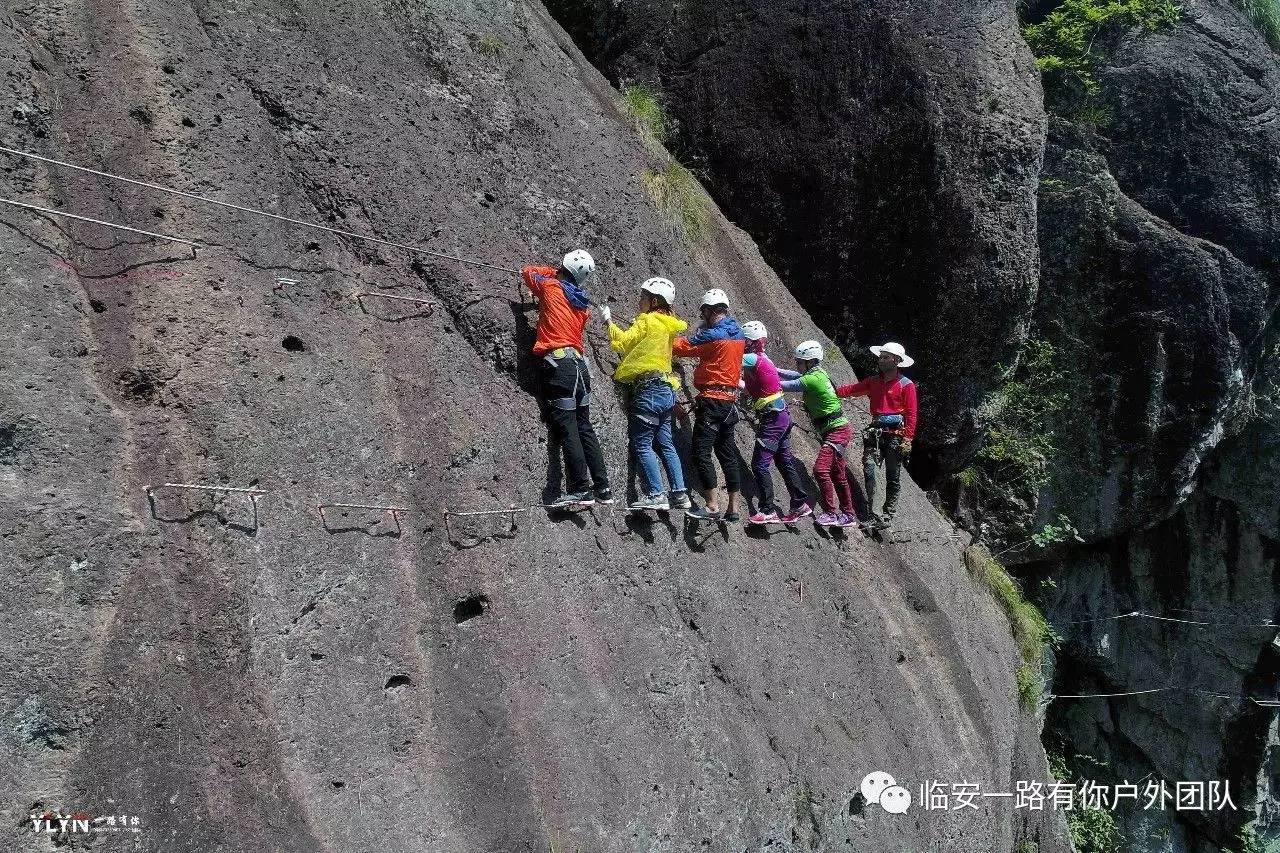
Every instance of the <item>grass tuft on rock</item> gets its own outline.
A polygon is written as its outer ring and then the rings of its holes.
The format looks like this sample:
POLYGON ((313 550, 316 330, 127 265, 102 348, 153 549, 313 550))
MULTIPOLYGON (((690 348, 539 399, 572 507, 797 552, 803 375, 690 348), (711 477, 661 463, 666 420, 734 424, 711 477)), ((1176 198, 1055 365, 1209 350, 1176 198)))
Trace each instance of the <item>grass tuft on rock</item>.
POLYGON ((1255 25, 1262 33, 1273 49, 1280 50, 1280 0, 1240 0, 1240 5, 1255 25))
POLYGON ((668 122, 657 89, 646 84, 630 84, 622 87, 622 110, 635 124, 638 131, 648 139, 660 144, 665 142, 668 122))
POLYGON ((493 58, 500 56, 506 51, 506 45, 501 38, 492 33, 487 33, 479 37, 474 40, 474 48, 476 52, 482 56, 493 58))
POLYGON ((1034 708, 1043 692, 1044 684, 1041 672, 1044 651, 1055 639, 1052 629, 1038 608, 1025 598, 1017 582, 983 545, 974 545, 966 549, 964 556, 966 567, 972 576, 986 587, 1004 612, 1009 622, 1012 634, 1022 660, 1016 672, 1017 689, 1022 708, 1030 710, 1034 708))
POLYGON ((704 243, 710 219, 710 201, 694 174, 673 158, 668 157, 664 165, 657 170, 646 169, 643 176, 646 188, 655 206, 672 224, 679 236, 692 246, 704 243))

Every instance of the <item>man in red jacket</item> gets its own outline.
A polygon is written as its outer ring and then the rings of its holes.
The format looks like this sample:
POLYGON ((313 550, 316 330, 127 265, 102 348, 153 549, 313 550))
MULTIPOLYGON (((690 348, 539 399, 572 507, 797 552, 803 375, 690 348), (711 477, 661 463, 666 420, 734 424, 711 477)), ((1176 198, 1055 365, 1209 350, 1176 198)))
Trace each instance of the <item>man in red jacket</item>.
POLYGON ((738 522, 737 502, 741 487, 737 448, 734 439, 734 426, 739 420, 736 407, 746 341, 741 328, 729 312, 728 296, 720 288, 705 292, 700 309, 702 325, 688 338, 678 337, 674 340, 673 354, 678 357, 699 359, 693 380, 698 392, 691 450, 706 507, 690 509, 687 514, 696 519, 722 519, 727 522, 738 522), (716 496, 717 483, 713 452, 723 470, 727 499, 724 514, 720 514, 716 496))
POLYGON ((539 307, 536 338, 532 352, 541 359, 544 403, 550 437, 549 452, 554 455, 556 443, 563 449, 566 491, 547 506, 559 508, 613 502, 607 471, 599 442, 590 421, 589 408, 591 395, 590 380, 584 353, 583 331, 591 313, 591 300, 584 286, 595 267, 592 257, 584 250, 575 250, 566 255, 560 267, 525 266, 520 274, 539 307))
POLYGON ((914 363, 899 343, 890 342, 880 346, 870 347, 870 351, 877 356, 879 373, 857 383, 838 386, 836 392, 840 398, 863 396, 869 397, 872 422, 864 433, 863 466, 869 509, 874 509, 878 462, 883 459, 886 472, 886 492, 883 512, 879 516, 884 523, 893 520, 901 487, 900 479, 902 460, 910 455, 917 422, 917 392, 913 381, 899 373, 899 369, 914 363))

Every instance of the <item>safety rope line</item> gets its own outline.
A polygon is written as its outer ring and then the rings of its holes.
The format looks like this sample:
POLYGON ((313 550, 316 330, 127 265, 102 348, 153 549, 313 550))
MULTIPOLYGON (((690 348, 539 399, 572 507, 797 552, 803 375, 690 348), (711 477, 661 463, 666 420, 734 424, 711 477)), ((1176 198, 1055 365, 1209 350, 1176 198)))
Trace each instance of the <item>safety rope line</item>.
POLYGON ((1118 698, 1169 692, 1187 692, 1219 698, 1234 700, 1246 699, 1261 707, 1280 707, 1280 701, 1260 699, 1251 696, 1247 697, 1177 685, 1169 685, 1162 687, 1142 690, 1121 692, 1078 694, 1061 694, 1045 693, 1044 700, 1065 699, 1118 698))
POLYGON ((1173 623, 1188 624, 1209 627, 1214 625, 1229 626, 1280 628, 1280 624, 1270 620, 1261 623, 1247 622, 1210 622, 1161 616, 1138 611, 1132 611, 1126 613, 1060 623, 1065 625, 1086 624, 1131 618, 1142 618, 1173 623))
POLYGON ((158 184, 143 181, 16 149, 0 146, 0 152, 60 166, 78 171, 233 210, 265 217, 342 236, 461 263, 479 266, 519 276, 518 270, 491 264, 483 261, 461 257, 420 247, 300 220, 250 207, 222 201, 158 184))
POLYGON ((201 248, 201 244, 194 241, 158 233, 97 219, 39 206, 32 204, 4 198, 0 198, 1 203, 53 216, 62 217, 91 223, 106 227, 147 236, 158 239, 187 245, 195 249, 201 248))

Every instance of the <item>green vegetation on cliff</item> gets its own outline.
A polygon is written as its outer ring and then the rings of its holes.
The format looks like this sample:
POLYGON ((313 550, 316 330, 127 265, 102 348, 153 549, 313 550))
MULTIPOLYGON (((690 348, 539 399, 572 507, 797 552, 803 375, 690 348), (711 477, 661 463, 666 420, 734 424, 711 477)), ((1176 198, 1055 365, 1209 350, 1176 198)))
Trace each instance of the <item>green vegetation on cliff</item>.
POLYGON ((658 143, 665 143, 667 122, 665 111, 661 103, 657 89, 645 84, 631 84, 622 87, 622 106, 624 111, 634 122, 638 131, 644 136, 658 143))
MULTIPOLYGON (((1107 809, 1088 807, 1065 810, 1068 828, 1076 853, 1119 853, 1123 848, 1125 840, 1118 827, 1113 813, 1107 809)), ((1059 782, 1075 784, 1079 781, 1068 767, 1063 755, 1048 752, 1050 774, 1059 782)), ((1087 756, 1077 755, 1077 759, 1091 759, 1087 756)))
POLYGON ((1056 449, 1053 422, 1068 403, 1064 372, 1055 364, 1055 348, 1045 339, 1030 339, 1024 345, 1018 368, 1013 379, 998 389, 983 405, 981 414, 988 425, 983 448, 978 455, 993 486, 1003 489, 1022 487, 1035 491, 1046 484, 1049 476, 1048 463, 1056 449))
POLYGON ((1139 27, 1150 32, 1177 23, 1182 12, 1171 0, 1066 0, 1040 22, 1023 27, 1024 37, 1037 58, 1037 65, 1047 77, 1057 76, 1077 81, 1089 95, 1098 93, 1098 85, 1093 73, 1097 56, 1098 38, 1125 27, 1139 27))
POLYGON ((1022 660, 1016 672, 1016 682, 1020 702, 1027 711, 1034 708, 1043 691, 1044 683, 1041 673, 1044 651, 1056 639, 1052 629, 1039 609, 1025 598, 1018 584, 984 546, 975 545, 965 549, 964 560, 969 573, 987 588, 1005 613, 1022 660))
POLYGON ((664 148, 669 123, 658 89, 644 84, 630 84, 622 88, 621 109, 632 121, 648 147, 659 162, 656 168, 646 168, 642 176, 652 203, 671 224, 675 233, 691 246, 704 242, 711 211, 710 200, 696 176, 664 148))
POLYGON ((1280 0, 1240 0, 1240 4, 1243 9, 1274 49, 1280 50, 1280 0))

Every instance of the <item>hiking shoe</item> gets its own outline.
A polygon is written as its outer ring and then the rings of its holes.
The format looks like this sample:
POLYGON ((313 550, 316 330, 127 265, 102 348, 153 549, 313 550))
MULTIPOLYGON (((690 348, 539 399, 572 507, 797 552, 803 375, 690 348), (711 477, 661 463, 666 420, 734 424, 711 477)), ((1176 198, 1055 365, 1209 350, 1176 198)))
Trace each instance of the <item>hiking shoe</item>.
POLYGON ((720 520, 720 513, 711 511, 704 507, 699 508, 692 508, 687 511, 686 515, 695 519, 710 520, 720 520))
POLYGON ((670 509, 670 505, 668 499, 662 493, 657 495, 640 497, 635 501, 628 505, 628 510, 641 511, 645 510, 658 511, 665 511, 670 509))
POLYGON ((587 506, 592 505, 596 502, 593 493, 588 491, 576 493, 567 493, 546 505, 547 508, 558 509, 580 506, 587 506))
POLYGON ((687 510, 692 507, 692 501, 687 491, 672 491, 670 502, 671 506, 678 509, 687 510))
POLYGON ((820 526, 840 526, 840 516, 834 513, 826 512, 821 512, 815 519, 815 523, 820 526))
POLYGON ((607 505, 613 504, 614 500, 612 492, 609 487, 603 487, 605 488, 596 489, 594 493, 596 503, 607 505))
POLYGON ((761 512, 757 512, 750 516, 749 522, 754 525, 763 525, 771 523, 779 523, 781 519, 776 511, 772 511, 767 513, 761 512))
POLYGON ((742 520, 738 512, 727 512, 722 516, 722 520, 727 523, 738 523, 742 520))
POLYGON ((794 508, 782 516, 781 520, 785 523, 789 524, 797 521, 802 518, 813 515, 813 511, 808 503, 803 503, 798 508, 794 508))

